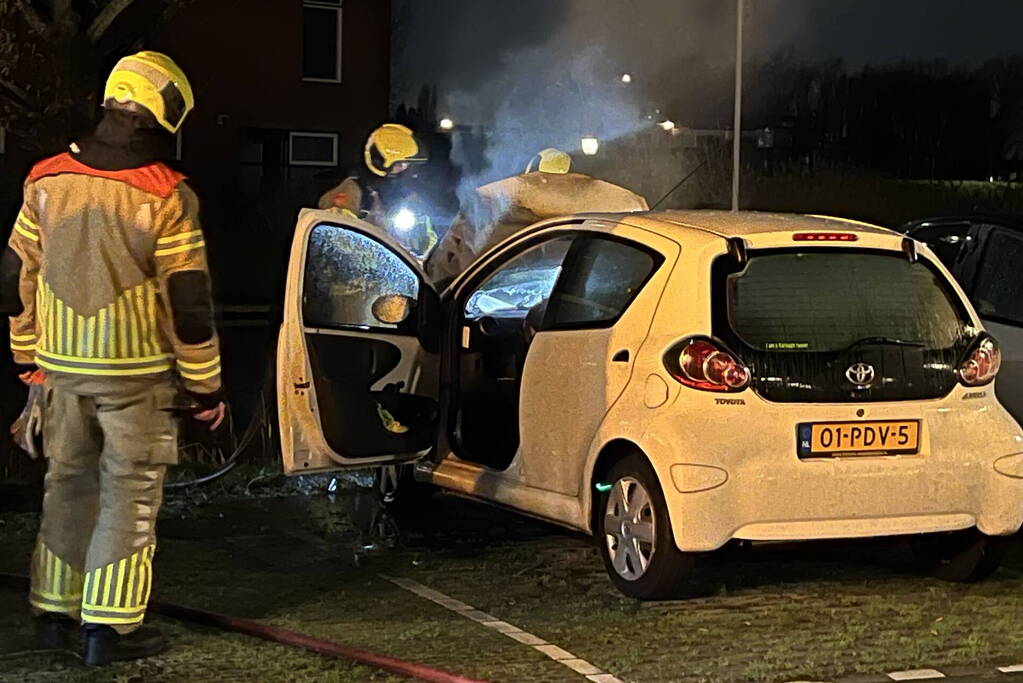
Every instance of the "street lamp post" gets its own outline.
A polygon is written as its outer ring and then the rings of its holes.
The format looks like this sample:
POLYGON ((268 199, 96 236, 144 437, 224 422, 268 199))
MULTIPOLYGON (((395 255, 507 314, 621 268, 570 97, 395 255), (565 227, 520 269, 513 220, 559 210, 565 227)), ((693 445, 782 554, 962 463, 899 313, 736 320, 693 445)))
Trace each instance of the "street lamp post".
POLYGON ((743 24, 745 0, 737 0, 736 47, 735 82, 733 139, 733 159, 732 200, 731 205, 732 211, 739 211, 739 201, 741 161, 742 92, 743 60, 743 24))

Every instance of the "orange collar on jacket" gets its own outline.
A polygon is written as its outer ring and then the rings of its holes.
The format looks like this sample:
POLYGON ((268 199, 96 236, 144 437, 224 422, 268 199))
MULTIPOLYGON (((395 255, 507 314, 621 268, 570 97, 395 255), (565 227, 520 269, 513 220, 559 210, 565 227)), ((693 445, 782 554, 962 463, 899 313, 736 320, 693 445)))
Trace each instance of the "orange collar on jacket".
POLYGON ((29 173, 29 182, 45 177, 68 173, 104 178, 122 182, 145 192, 164 198, 169 197, 185 176, 162 163, 152 163, 141 167, 116 171, 99 170, 86 165, 73 158, 70 153, 64 153, 37 163, 29 173))

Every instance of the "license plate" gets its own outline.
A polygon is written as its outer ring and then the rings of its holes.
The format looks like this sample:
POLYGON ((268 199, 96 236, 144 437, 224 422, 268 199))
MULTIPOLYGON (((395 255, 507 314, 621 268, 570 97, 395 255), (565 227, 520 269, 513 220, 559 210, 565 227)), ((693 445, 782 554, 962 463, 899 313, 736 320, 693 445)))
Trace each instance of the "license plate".
POLYGON ((858 455, 894 455, 915 454, 919 452, 919 443, 920 421, 881 421, 871 422, 807 423, 799 425, 798 432, 800 457, 850 456, 858 455))

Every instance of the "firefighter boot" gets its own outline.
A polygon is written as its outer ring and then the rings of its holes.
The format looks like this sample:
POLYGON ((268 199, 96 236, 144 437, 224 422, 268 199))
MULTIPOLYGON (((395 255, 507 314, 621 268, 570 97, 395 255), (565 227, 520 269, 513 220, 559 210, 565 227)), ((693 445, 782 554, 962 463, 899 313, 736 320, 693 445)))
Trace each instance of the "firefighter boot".
POLYGON ((83 628, 83 659, 86 666, 103 666, 113 662, 145 658, 156 655, 167 649, 168 643, 166 636, 152 626, 144 626, 125 634, 119 634, 113 627, 97 624, 86 624, 83 628))
POLYGON ((34 628, 36 645, 41 649, 50 650, 62 650, 71 649, 72 640, 74 631, 77 626, 77 622, 66 614, 50 612, 45 612, 34 617, 34 628))

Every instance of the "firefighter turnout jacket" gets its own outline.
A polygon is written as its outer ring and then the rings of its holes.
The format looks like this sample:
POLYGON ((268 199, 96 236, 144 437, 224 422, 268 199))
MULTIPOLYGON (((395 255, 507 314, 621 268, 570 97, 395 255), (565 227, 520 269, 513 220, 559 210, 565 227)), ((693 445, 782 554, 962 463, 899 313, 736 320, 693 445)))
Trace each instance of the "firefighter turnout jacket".
POLYGON ((36 364, 51 374, 99 377, 141 377, 176 371, 188 392, 202 395, 217 394, 221 385, 221 362, 218 342, 213 325, 205 244, 198 220, 198 200, 181 175, 160 162, 118 171, 99 170, 82 163, 68 152, 36 164, 24 186, 24 199, 2 264, 11 282, 10 269, 17 269, 20 311, 11 319, 11 345, 16 363, 27 366, 36 364))

